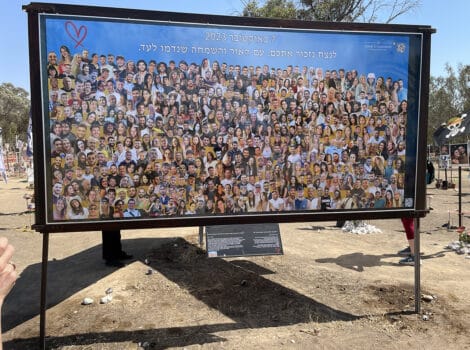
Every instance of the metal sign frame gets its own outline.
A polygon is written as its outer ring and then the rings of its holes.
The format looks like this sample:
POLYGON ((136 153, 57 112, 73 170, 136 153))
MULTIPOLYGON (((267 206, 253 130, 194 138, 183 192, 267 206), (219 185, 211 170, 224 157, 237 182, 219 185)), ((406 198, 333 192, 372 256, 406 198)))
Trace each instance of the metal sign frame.
MULTIPOLYGON (((127 229, 176 226, 197 226, 211 224, 221 224, 273 222, 316 221, 343 219, 368 219, 391 218, 406 216, 424 216, 426 212, 425 203, 425 180, 426 138, 427 120, 426 115, 428 96, 430 36, 434 29, 427 26, 362 24, 350 23, 325 23, 216 16, 120 9, 39 3, 34 3, 24 8, 28 11, 30 48, 32 108, 35 151, 34 159, 36 172, 35 178, 38 206, 34 228, 41 232, 60 232, 126 228, 127 229), (54 220, 52 213, 52 174, 50 170, 51 152, 49 145, 51 128, 47 122, 51 122, 48 110, 48 88, 45 63, 37 65, 46 59, 47 35, 44 29, 44 21, 55 17, 65 19, 69 24, 72 19, 83 19, 101 21, 121 22, 131 26, 135 23, 150 23, 156 22, 179 26, 225 26, 229 30, 280 30, 279 35, 284 35, 286 31, 293 31, 302 35, 313 31, 322 34, 341 34, 348 33, 352 35, 373 34, 385 38, 390 35, 402 36, 410 41, 410 45, 405 49, 399 43, 395 50, 406 50, 409 61, 407 81, 408 91, 408 122, 411 126, 407 129, 406 144, 405 172, 402 177, 406 180, 401 207, 390 208, 369 208, 321 210, 310 210, 300 209, 291 211, 273 212, 266 209, 253 213, 245 212, 233 214, 169 215, 156 218, 126 218, 114 219, 54 220)), ((303 189, 307 194, 307 183, 303 182, 303 189)), ((381 50, 378 45, 374 50, 381 50)))

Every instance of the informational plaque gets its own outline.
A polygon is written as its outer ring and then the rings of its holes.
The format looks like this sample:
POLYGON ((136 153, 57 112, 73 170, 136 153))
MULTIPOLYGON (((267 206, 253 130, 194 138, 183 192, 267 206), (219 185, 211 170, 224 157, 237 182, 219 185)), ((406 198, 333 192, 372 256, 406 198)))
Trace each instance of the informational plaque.
POLYGON ((279 227, 279 224, 246 224, 244 225, 220 225, 206 226, 206 246, 209 257, 249 256, 264 255, 282 255, 283 253, 279 227))

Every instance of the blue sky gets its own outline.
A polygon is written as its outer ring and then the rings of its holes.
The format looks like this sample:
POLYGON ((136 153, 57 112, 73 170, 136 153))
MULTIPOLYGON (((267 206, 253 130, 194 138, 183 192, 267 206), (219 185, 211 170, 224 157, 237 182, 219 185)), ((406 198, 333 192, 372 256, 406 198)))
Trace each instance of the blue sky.
MULTIPOLYGON (((456 69, 458 64, 470 64, 470 48, 464 24, 468 19, 468 14, 470 10, 470 0, 452 0, 444 3, 433 0, 421 0, 421 6, 411 13, 399 17, 394 23, 421 25, 430 25, 438 31, 432 36, 431 71, 432 76, 443 76, 446 63, 456 69)), ((30 3, 29 1, 9 0, 2 3, 2 21, 0 21, 0 29, 3 35, 0 45, 0 49, 3 54, 0 59, 0 83, 10 82, 29 91, 29 69, 27 26, 27 16, 21 7, 30 3)), ((188 0, 168 1, 146 0, 133 1, 125 0, 100 0, 98 6, 132 8, 165 11, 218 14, 223 15, 236 15, 243 7, 241 0, 208 0, 200 1, 188 0)), ((43 2, 85 5, 98 3, 82 0, 56 1, 52 0, 43 2)))

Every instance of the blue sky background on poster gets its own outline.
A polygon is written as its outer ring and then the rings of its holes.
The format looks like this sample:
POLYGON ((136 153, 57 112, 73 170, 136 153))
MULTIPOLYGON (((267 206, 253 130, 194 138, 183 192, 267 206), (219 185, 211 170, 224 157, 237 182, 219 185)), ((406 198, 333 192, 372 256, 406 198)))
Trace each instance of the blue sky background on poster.
POLYGON ((390 76, 394 79, 403 78, 407 84, 409 34, 389 34, 347 33, 270 29, 231 27, 208 25, 171 24, 165 23, 132 21, 133 25, 129 26, 129 21, 114 21, 90 19, 84 18, 80 21, 61 16, 46 16, 47 51, 58 51, 61 45, 67 45, 72 53, 80 52, 86 48, 92 53, 105 54, 110 53, 123 55, 126 59, 167 61, 171 59, 178 61, 182 59, 199 64, 206 56, 210 61, 216 60, 230 64, 253 65, 261 65, 265 63, 276 68, 291 65, 320 67, 324 69, 357 69, 361 75, 373 72, 377 75, 390 76))

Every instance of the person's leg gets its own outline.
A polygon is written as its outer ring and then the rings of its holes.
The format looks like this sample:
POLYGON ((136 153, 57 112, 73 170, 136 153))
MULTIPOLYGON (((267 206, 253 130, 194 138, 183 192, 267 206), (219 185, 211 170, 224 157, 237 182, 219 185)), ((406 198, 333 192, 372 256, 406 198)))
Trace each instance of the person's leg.
MULTIPOLYGON (((414 225, 414 219, 412 218, 402 218, 401 220, 406 233, 407 241, 408 239, 409 249, 409 254, 407 257, 400 260, 399 263, 403 265, 414 265, 414 254, 415 250, 414 243, 414 232, 415 234, 414 225)), ((400 251, 403 252, 405 251, 400 251)))
POLYGON ((413 257, 414 253, 414 218, 402 218, 401 220, 404 228, 409 245, 411 254, 413 257))
POLYGON ((409 246, 410 248, 410 252, 413 257, 414 255, 414 239, 408 239, 409 246))
POLYGON ((337 219, 336 224, 335 226, 339 228, 342 228, 344 225, 346 221, 344 220, 338 220, 337 219))
POLYGON ((119 262, 122 251, 120 230, 102 230, 102 254, 103 258, 106 262, 107 266, 108 265, 119 267, 125 265, 119 262))

